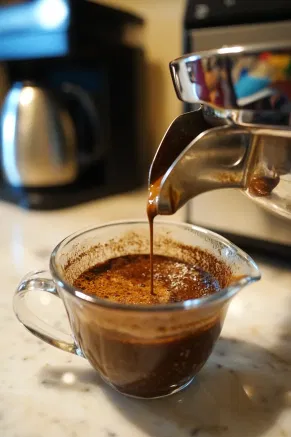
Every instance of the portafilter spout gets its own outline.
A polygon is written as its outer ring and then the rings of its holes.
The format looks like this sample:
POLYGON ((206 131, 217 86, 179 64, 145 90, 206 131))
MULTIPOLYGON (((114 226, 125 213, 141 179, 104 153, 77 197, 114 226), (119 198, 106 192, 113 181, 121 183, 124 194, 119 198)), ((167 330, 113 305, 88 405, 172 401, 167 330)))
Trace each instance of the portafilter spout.
POLYGON ((244 188, 247 184, 248 171, 252 157, 251 148, 251 135, 247 129, 230 125, 213 127, 205 120, 201 107, 196 111, 187 113, 176 118, 167 131, 155 155, 149 174, 149 185, 160 183, 158 198, 156 200, 157 213, 166 215, 175 213, 180 208, 190 199, 205 192, 220 188, 231 187, 244 188))

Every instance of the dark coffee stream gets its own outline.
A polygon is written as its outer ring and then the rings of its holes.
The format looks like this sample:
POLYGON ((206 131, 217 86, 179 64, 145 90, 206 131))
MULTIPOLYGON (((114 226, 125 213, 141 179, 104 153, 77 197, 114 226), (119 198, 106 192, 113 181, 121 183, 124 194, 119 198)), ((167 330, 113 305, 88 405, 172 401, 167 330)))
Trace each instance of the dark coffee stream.
POLYGON ((153 257, 154 253, 153 250, 154 234, 153 230, 154 218, 158 215, 157 208, 157 198, 159 194, 161 181, 162 180, 162 176, 157 179, 154 183, 150 185, 149 189, 147 207, 147 214, 149 223, 150 231, 150 262, 151 284, 151 294, 155 295, 154 286, 154 268, 153 257))

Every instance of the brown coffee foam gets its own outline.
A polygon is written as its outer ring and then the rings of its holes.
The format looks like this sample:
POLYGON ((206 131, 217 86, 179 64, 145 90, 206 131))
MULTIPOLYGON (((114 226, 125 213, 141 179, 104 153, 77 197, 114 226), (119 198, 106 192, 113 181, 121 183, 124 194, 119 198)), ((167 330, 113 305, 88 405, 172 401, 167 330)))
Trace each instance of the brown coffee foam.
POLYGON ((152 293, 151 278, 150 259, 149 255, 128 255, 107 260, 107 262, 98 264, 82 273, 74 282, 75 287, 82 289, 87 294, 112 301, 132 305, 151 305, 163 303, 179 302, 191 299, 200 298, 218 292, 220 287, 216 278, 193 265, 179 260, 175 258, 158 255, 153 255, 154 267, 154 282, 155 294, 152 293))

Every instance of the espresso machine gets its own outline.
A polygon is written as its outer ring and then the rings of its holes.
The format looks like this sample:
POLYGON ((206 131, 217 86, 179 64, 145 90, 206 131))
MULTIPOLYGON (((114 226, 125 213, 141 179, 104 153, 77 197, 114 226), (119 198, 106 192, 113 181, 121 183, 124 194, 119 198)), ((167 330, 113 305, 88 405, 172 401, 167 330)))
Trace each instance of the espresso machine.
POLYGON ((222 234, 244 248, 290 256, 291 250, 291 195, 291 3, 282 0, 274 6, 271 2, 265 2, 262 10, 262 2, 253 1, 251 10, 247 1, 225 2, 217 8, 217 1, 209 0, 202 4, 192 1, 188 2, 184 26, 184 50, 189 53, 169 63, 176 95, 184 104, 185 113, 172 122, 161 143, 151 166, 149 184, 160 179, 160 195, 156 198, 158 214, 172 214, 187 203, 187 221, 209 228, 222 234))

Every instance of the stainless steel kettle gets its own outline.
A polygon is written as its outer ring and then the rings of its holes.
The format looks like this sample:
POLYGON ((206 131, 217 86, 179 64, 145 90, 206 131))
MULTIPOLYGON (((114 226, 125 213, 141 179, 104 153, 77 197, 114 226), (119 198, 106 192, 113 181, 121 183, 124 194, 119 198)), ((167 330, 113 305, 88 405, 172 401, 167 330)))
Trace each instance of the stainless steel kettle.
POLYGON ((0 130, 0 139, 2 172, 7 183, 15 187, 50 187, 68 184, 74 181, 77 176, 76 142, 73 122, 69 114, 55 95, 48 90, 39 87, 31 83, 15 83, 6 96, 2 108, 0 130))
POLYGON ((196 111, 181 115, 170 126, 161 143, 151 166, 148 185, 159 183, 159 195, 156 199, 156 209, 159 214, 172 214, 193 197, 208 191, 224 188, 238 188, 244 190, 248 196, 264 207, 282 216, 291 217, 291 42, 266 45, 223 47, 219 49, 205 52, 189 54, 171 62, 170 66, 174 85, 178 98, 185 102, 199 104, 196 111))

